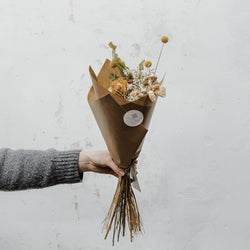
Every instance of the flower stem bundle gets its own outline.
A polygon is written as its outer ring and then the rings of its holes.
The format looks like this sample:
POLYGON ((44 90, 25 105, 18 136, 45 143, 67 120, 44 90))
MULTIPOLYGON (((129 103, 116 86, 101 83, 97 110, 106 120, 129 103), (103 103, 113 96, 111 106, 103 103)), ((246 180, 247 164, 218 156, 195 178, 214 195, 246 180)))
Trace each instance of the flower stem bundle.
POLYGON ((106 229, 105 239, 106 239, 110 231, 113 223, 113 228, 112 245, 114 245, 115 237, 117 238, 117 241, 119 241, 120 235, 125 236, 126 224, 128 224, 129 229, 130 233, 130 237, 131 243, 135 235, 142 232, 142 223, 135 196, 130 182, 131 182, 128 170, 125 175, 119 178, 115 194, 108 213, 104 221, 103 229, 106 229))

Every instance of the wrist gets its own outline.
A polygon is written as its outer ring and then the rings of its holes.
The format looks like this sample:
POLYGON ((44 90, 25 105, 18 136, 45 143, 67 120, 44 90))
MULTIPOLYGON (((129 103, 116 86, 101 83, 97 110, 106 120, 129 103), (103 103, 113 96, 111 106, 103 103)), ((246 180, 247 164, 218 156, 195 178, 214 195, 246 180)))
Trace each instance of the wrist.
POLYGON ((91 163, 90 161, 90 157, 89 152, 83 151, 81 151, 79 155, 79 162, 78 160, 79 170, 80 172, 84 172, 89 171, 89 164, 91 163))

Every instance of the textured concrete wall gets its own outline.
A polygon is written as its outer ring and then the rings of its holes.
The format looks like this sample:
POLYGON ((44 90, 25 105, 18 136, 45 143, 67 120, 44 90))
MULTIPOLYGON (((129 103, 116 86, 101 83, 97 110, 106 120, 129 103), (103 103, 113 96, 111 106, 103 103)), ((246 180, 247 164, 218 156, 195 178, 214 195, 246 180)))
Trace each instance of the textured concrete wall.
MULTIPOLYGON (((89 63, 97 73, 106 57, 110 58, 111 52, 107 45, 110 40, 118 44, 119 55, 132 67, 143 59, 150 59, 155 64, 159 52, 161 35, 168 35, 170 40, 163 54, 158 73, 161 77, 166 72, 167 99, 159 99, 139 162, 139 177, 142 193, 136 193, 146 232, 131 244, 127 236, 113 249, 206 250, 250 250, 250 198, 249 194, 250 182, 249 158, 250 142, 250 127, 249 44, 250 40, 249 23, 249 1, 223 0, 140 0, 116 1, 112 0, 92 1, 68 0, 0 0, 0 147, 35 149, 55 148, 59 150, 79 148, 86 150, 104 149, 105 145, 86 100, 87 92, 91 84, 88 72, 89 63)), ((61 185, 41 190, 34 190, 8 193, 0 191, 0 250, 41 250, 48 249, 81 250, 100 250, 111 249, 111 240, 104 241, 100 226, 109 207, 116 184, 115 178, 86 173, 83 183, 72 185, 61 185)))

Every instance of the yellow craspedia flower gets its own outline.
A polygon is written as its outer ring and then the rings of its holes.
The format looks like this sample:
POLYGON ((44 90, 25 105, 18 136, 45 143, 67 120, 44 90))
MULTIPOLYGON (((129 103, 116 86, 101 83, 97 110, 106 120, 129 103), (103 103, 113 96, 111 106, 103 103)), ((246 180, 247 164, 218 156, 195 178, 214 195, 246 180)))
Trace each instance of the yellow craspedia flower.
POLYGON ((149 68, 150 67, 152 66, 152 62, 150 61, 146 61, 145 63, 145 67, 149 68))
POLYGON ((113 68, 114 68, 118 65, 117 64, 115 61, 111 61, 110 63, 110 67, 113 68))
POLYGON ((167 43, 168 41, 168 37, 166 36, 162 36, 161 40, 163 43, 167 43))

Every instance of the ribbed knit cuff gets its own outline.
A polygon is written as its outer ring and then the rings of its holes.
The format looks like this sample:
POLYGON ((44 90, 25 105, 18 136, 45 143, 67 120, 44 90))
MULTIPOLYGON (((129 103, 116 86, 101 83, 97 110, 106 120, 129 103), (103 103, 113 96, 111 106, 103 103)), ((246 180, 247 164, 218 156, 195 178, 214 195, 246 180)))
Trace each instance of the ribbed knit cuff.
POLYGON ((79 182, 81 181, 83 177, 83 173, 80 173, 78 164, 79 158, 79 154, 81 150, 70 150, 68 151, 57 151, 54 156, 52 161, 53 163, 55 184, 66 183, 74 183, 79 182))

